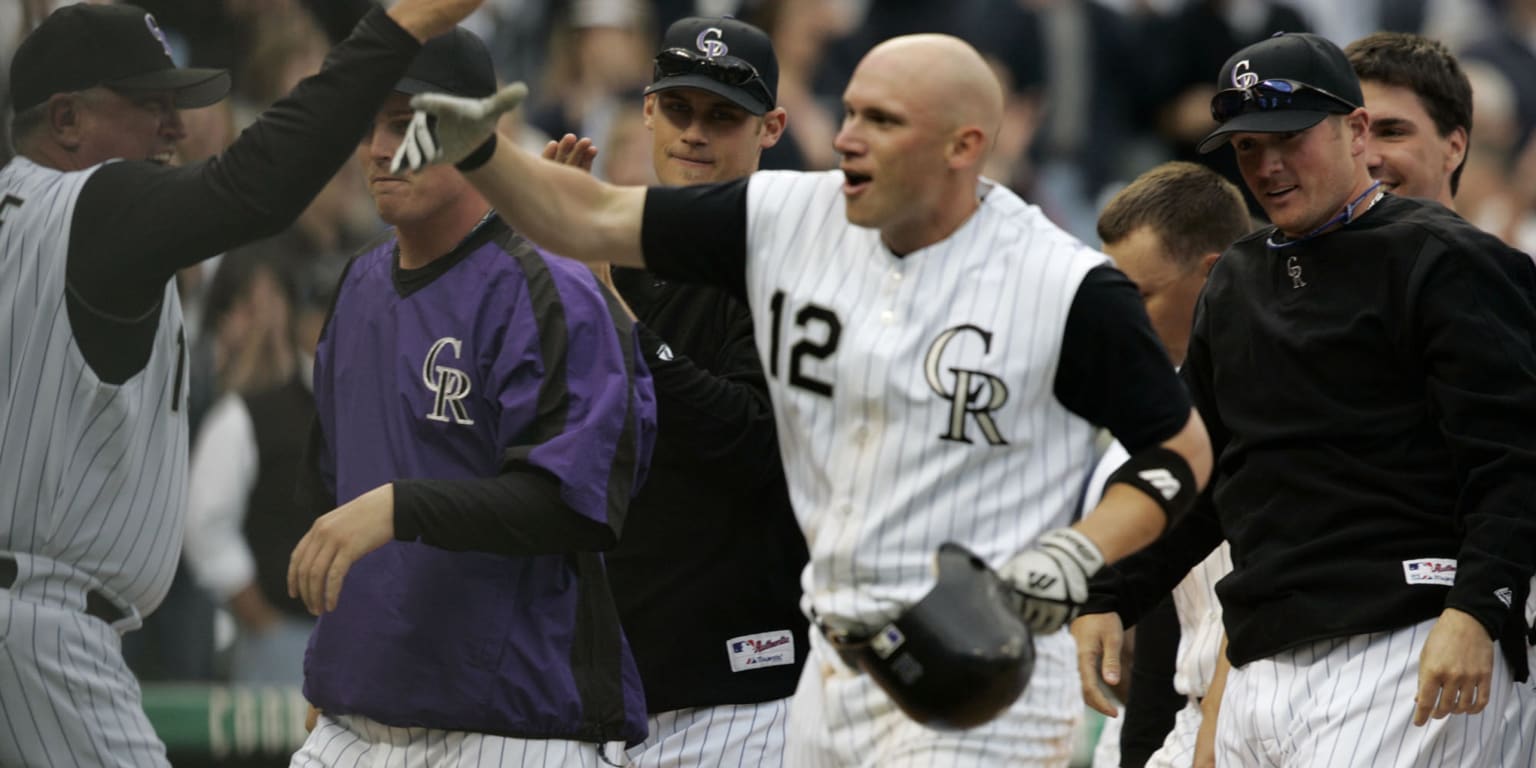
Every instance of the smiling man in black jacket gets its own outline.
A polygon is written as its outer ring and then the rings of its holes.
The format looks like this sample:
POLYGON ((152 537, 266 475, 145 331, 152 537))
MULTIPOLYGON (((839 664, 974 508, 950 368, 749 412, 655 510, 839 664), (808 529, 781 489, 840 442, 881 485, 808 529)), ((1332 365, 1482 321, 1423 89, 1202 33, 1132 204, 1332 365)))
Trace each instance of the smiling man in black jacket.
MULTIPOLYGON (((644 682, 650 737, 628 753, 636 765, 768 765, 780 763, 789 704, 807 653, 806 620, 799 610, 799 575, 809 557, 789 500, 779 454, 772 406, 754 340, 749 308, 723 291, 709 286, 661 281, 643 270, 596 265, 595 269, 637 322, 646 363, 653 375, 658 407, 658 437, 647 483, 631 504, 627 526, 616 549, 606 555, 614 597, 644 682)), ((768 37, 754 26, 729 18, 687 18, 667 30, 643 108, 658 179, 670 187, 731 180, 757 171, 761 153, 783 137, 787 113, 776 105, 777 62, 768 37)), ((573 136, 560 154, 570 156, 573 136)))
POLYGON ((1131 624, 1225 536, 1231 543, 1235 571, 1218 584, 1231 664, 1216 734, 1218 764, 1289 766, 1443 766, 1530 765, 1530 754, 1509 755, 1503 739, 1519 727, 1513 683, 1526 678, 1523 605, 1536 558, 1536 433, 1536 310, 1529 300, 1536 278, 1531 260, 1438 205, 1388 194, 1366 169, 1369 122, 1358 79, 1338 47, 1314 35, 1288 33, 1234 53, 1221 72, 1212 110, 1222 125, 1201 144, 1207 152, 1231 143, 1247 184, 1276 224, 1238 241, 1213 269, 1199 303, 1183 376, 1209 429, 1218 464, 1202 503, 1152 547, 1124 561, 1096 583, 1089 611, 1115 610, 1131 624))

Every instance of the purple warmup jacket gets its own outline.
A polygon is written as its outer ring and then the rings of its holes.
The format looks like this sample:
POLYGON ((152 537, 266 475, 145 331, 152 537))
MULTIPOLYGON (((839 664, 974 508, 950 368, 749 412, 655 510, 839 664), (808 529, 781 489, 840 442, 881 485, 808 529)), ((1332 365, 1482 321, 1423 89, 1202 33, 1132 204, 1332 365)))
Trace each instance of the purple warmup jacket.
POLYGON ((352 259, 319 344, 314 375, 318 423, 312 439, 311 481, 332 496, 316 505, 342 504, 375 487, 396 480, 396 539, 358 561, 346 576, 337 609, 320 618, 305 657, 305 696, 327 713, 361 715, 382 723, 532 738, 638 742, 645 737, 645 712, 638 674, 622 634, 598 550, 612 545, 646 466, 655 429, 654 395, 628 320, 609 312, 608 299, 584 265, 540 252, 492 216, 451 254, 420 270, 399 270, 392 235, 352 259))

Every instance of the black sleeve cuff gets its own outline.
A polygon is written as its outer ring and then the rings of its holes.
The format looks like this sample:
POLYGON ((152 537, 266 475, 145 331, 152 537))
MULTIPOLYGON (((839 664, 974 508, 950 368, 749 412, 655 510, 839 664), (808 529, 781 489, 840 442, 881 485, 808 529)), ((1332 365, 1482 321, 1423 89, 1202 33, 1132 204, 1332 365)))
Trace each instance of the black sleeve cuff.
POLYGON ((393 511, 394 531, 394 538, 399 541, 415 541, 421 537, 421 527, 413 511, 421 506, 417 497, 415 484, 408 480, 397 480, 393 482, 394 494, 394 507, 393 511))

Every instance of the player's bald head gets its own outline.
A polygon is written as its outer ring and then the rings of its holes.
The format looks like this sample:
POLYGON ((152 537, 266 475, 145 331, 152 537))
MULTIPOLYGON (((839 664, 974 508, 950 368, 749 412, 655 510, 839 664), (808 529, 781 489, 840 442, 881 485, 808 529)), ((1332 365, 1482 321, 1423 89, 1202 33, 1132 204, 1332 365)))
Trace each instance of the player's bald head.
POLYGON ((989 144, 996 136, 1001 121, 1004 97, 1001 85, 992 70, 977 50, 961 39, 944 34, 916 34, 896 37, 875 46, 860 63, 853 76, 857 78, 861 71, 878 69, 898 78, 905 84, 904 92, 914 107, 930 113, 949 129, 973 125, 984 131, 989 144))

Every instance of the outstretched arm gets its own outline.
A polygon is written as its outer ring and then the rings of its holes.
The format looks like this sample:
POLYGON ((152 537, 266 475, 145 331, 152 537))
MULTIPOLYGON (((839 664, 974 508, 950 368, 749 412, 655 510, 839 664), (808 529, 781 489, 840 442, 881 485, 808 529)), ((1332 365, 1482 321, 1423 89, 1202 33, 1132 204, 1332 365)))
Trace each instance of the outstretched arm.
POLYGON ((421 94, 411 100, 416 112, 392 164, 392 171, 417 170, 430 163, 453 163, 516 231, 554 253, 583 261, 609 261, 622 266, 644 267, 641 251, 641 224, 646 192, 644 187, 620 187, 600 182, 578 168, 547 162, 494 132, 498 118, 518 107, 528 92, 525 85, 516 82, 486 99, 473 99, 437 94, 421 94))

